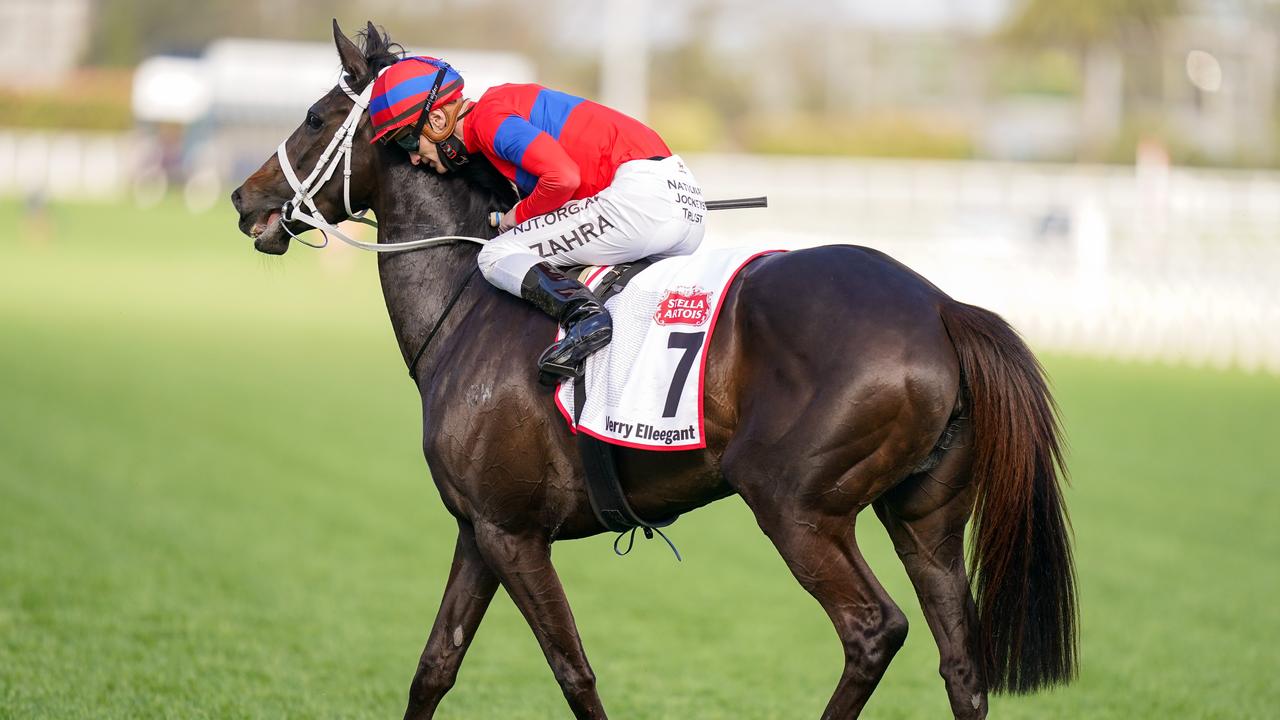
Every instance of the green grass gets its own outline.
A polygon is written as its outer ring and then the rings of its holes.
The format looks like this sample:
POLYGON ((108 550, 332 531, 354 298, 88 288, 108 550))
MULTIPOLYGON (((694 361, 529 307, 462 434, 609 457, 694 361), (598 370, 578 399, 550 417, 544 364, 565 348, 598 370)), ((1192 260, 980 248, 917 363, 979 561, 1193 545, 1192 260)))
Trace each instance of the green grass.
MULTIPOLYGON (((225 212, 193 217, 170 205, 142 213, 122 206, 54 206, 43 220, 26 217, 12 204, 1 206, 0 262, 0 718, 397 718, 446 576, 455 531, 420 458, 418 402, 392 341, 370 257, 295 248, 282 260, 256 255, 225 212)), ((1069 688, 1026 698, 993 698, 993 714, 1006 718, 1273 718, 1280 700, 1274 673, 1280 666, 1280 380, 1260 376, 1049 358, 1071 445, 1071 491, 1083 614, 1081 679, 1069 688)), ((818 718, 840 672, 840 648, 823 612, 794 581, 737 498, 684 517, 673 534, 687 560, 677 565, 656 542, 616 559, 605 536, 557 546, 555 554, 607 707, 616 718, 818 718)), ((562 718, 568 710, 526 624, 500 592, 439 718, 562 718)), ((873 718, 938 718, 948 713, 934 646, 906 577, 870 513, 859 529, 871 565, 911 619, 912 632, 864 714, 873 718)))

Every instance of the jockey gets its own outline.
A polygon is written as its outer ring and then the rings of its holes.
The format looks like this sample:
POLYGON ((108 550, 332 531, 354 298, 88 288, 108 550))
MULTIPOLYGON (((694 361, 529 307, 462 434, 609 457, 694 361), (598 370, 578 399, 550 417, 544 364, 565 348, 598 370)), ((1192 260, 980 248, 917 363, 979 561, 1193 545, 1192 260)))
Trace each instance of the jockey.
POLYGON ((376 79, 369 110, 376 140, 396 143, 409 152, 411 161, 444 173, 459 170, 472 154, 481 154, 514 183, 522 199, 501 217, 500 234, 485 245, 477 258, 481 272, 491 284, 527 300, 554 318, 565 330, 565 337, 547 349, 538 360, 541 370, 554 375, 575 376, 588 356, 610 342, 612 330, 610 315, 590 289, 557 269, 577 265, 619 264, 649 257, 691 254, 703 239, 705 210, 699 185, 678 156, 673 155, 658 134, 639 121, 597 103, 533 84, 510 84, 493 87, 475 101, 462 98, 463 78, 442 60, 411 55, 392 66, 376 79))

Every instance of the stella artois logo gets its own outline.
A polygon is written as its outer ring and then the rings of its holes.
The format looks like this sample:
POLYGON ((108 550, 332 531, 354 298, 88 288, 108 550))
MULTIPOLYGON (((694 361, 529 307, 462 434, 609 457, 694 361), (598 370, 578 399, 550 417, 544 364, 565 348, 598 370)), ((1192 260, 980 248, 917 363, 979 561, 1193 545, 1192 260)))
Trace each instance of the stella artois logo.
POLYGON ((659 325, 664 326, 682 324, 682 325, 699 326, 705 324, 710 318, 710 292, 696 287, 680 288, 668 291, 659 304, 653 320, 659 325))

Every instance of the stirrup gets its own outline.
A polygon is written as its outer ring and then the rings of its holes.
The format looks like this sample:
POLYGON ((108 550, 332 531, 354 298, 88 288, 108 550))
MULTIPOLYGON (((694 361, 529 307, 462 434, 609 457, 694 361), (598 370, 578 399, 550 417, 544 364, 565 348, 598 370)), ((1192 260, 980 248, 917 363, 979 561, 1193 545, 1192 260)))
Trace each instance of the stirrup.
POLYGON ((586 358, 608 345, 612 338, 612 324, 607 311, 602 310, 599 314, 590 316, 574 323, 562 338, 543 351, 538 361, 540 372, 539 379, 541 383, 553 385, 566 378, 573 379, 579 378, 584 371, 586 358))
MULTIPOLYGON (((584 365, 570 366, 540 359, 539 366, 538 380, 539 384, 548 387, 555 387, 565 380, 576 380, 584 371, 584 365)), ((545 356, 547 351, 543 351, 545 356)))

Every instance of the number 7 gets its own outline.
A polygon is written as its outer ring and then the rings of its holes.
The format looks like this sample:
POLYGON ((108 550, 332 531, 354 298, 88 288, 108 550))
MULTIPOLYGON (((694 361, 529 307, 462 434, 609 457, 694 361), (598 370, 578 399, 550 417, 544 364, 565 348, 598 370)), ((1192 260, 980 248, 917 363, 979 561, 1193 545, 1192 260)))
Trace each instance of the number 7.
POLYGON ((667 396, 662 417, 666 418, 675 417, 682 393, 696 355, 701 346, 706 335, 706 331, 695 333, 671 332, 669 336, 668 349, 683 349, 684 353, 677 365, 667 396))

